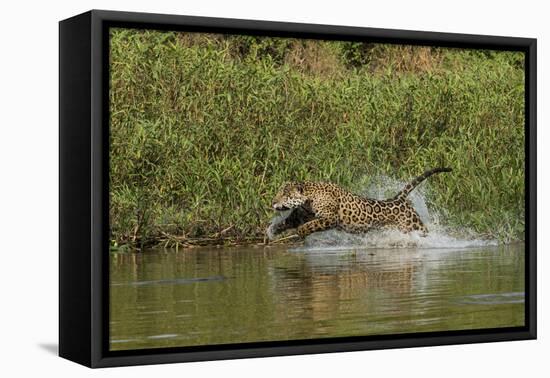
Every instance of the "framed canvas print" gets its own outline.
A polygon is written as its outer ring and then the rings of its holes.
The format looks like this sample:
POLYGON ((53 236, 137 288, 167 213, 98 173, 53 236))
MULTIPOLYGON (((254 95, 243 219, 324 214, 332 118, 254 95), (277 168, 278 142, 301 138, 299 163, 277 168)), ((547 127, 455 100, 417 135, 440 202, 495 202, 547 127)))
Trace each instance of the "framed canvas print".
POLYGON ((92 11, 60 22, 60 356, 91 367, 99 367, 527 339, 536 338, 536 138, 536 43, 533 39, 102 11, 92 11))

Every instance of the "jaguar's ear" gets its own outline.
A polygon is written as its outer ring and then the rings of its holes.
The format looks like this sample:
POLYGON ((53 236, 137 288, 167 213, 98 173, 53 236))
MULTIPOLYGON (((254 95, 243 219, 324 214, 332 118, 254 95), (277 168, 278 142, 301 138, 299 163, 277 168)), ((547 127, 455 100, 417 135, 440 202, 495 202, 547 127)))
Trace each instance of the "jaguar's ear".
POLYGON ((295 183, 295 187, 300 194, 303 194, 304 188, 303 183, 295 183))

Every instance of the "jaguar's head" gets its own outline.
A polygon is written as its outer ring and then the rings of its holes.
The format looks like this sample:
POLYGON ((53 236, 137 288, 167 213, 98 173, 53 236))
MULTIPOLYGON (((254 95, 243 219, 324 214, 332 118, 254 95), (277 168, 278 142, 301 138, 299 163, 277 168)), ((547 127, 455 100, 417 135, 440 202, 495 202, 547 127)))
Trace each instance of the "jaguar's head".
POLYGON ((302 206, 307 202, 307 198, 304 194, 303 184, 295 182, 288 182, 283 185, 275 196, 272 202, 272 206, 274 210, 280 211, 284 211, 302 206))

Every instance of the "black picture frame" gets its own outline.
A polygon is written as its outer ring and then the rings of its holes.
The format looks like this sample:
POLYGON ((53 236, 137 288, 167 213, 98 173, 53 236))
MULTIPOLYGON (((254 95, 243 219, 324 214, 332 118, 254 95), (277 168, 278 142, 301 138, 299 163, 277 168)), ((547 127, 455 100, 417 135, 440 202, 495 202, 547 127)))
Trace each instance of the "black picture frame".
POLYGON ((213 18, 93 10, 60 22, 59 27, 59 184, 59 355, 89 367, 101 367, 304 354, 334 352, 532 339, 536 337, 536 39, 320 25, 213 18), (526 241, 525 323, 524 327, 323 339, 137 350, 118 352, 108 350, 109 287, 108 240, 109 205, 108 178, 108 136, 108 31, 110 27, 119 27, 223 33, 378 42, 433 46, 522 51, 526 53, 525 74, 525 136, 525 177, 526 241))

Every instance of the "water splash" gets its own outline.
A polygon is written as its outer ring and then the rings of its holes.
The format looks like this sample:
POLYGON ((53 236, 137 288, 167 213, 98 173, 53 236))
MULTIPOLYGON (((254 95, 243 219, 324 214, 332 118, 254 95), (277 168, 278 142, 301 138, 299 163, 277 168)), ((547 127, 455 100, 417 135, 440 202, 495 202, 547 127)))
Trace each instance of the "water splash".
POLYGON ((278 211, 276 215, 271 221, 266 231, 266 234, 269 240, 274 240, 276 237, 275 232, 275 228, 280 224, 291 214, 292 210, 289 210, 285 211, 278 211))
POLYGON ((462 236, 454 236, 442 229, 440 230, 434 229, 433 225, 428 224, 429 233, 425 237, 416 232, 405 234, 397 230, 374 230, 364 234, 358 235, 346 233, 338 230, 331 230, 310 235, 305 240, 304 247, 309 250, 322 249, 334 249, 339 247, 343 249, 349 249, 350 247, 359 248, 387 249, 400 248, 444 249, 458 249, 497 245, 496 241, 477 238, 466 238, 462 236))
MULTIPOLYGON (((427 227, 429 231, 427 236, 421 236, 417 231, 407 234, 391 229, 374 230, 364 234, 352 234, 337 230, 331 230, 315 233, 306 238, 303 249, 313 251, 315 250, 361 248, 391 249, 396 248, 443 249, 459 249, 498 245, 497 240, 490 240, 481 238, 472 231, 467 229, 452 227, 441 223, 442 216, 428 200, 429 196, 429 183, 423 182, 408 196, 422 221, 427 227)), ((390 198, 405 186, 407 183, 384 176, 370 178, 366 177, 360 180, 354 192, 367 197, 377 199, 383 199, 390 198)), ((271 241, 275 236, 273 231, 291 212, 280 213, 273 218, 267 232, 271 241)))

